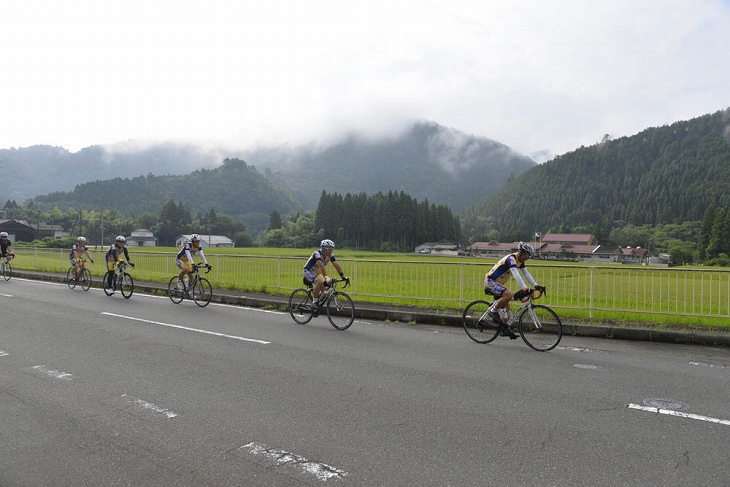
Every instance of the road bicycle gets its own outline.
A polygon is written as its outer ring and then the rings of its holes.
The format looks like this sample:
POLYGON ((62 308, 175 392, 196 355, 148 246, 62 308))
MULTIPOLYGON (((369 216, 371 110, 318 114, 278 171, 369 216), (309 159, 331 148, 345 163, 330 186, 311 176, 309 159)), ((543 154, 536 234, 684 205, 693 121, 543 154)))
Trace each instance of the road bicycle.
POLYGON ((129 299, 132 295, 134 291, 134 282, 132 276, 127 271, 127 266, 134 268, 134 264, 124 261, 118 263, 115 270, 107 271, 103 279, 103 288, 105 293, 109 296, 113 295, 116 290, 120 290, 125 299, 129 299), (109 274, 112 274, 112 286, 111 290, 107 288, 109 274))
POLYGON ((306 324, 314 317, 319 315, 320 311, 325 309, 330 323, 336 330, 347 330, 353 323, 355 310, 353 302, 349 295, 342 291, 336 290, 336 285, 340 282, 345 282, 343 289, 347 287, 350 283, 349 279, 331 279, 331 285, 324 290, 319 299, 319 308, 313 309, 312 305, 313 301, 312 284, 303 279, 306 288, 297 288, 291 294, 288 301, 288 310, 294 321, 299 324, 306 324))
POLYGON ((78 285, 80 285, 84 291, 88 291, 92 283, 92 276, 90 270, 85 265, 86 259, 81 259, 78 264, 78 266, 72 266, 67 270, 66 281, 70 289, 74 289, 78 285))
POLYGON ((206 274, 210 272, 212 268, 210 264, 192 264, 192 271, 194 275, 192 282, 186 286, 185 280, 181 281, 183 289, 177 288, 178 280, 178 276, 173 276, 170 280, 168 286, 168 296, 173 303, 178 304, 186 298, 191 299, 200 307, 204 307, 208 305, 212 298, 212 287, 209 281, 205 278, 200 276, 200 268, 203 267, 207 269, 206 274))
POLYGON ((12 275, 12 267, 9 261, 13 259, 16 254, 7 254, 7 258, 3 260, 0 264, 0 271, 3 277, 7 281, 9 281, 12 275))
POLYGON ((534 300, 539 299, 544 294, 543 290, 537 291, 529 290, 529 292, 519 291, 515 293, 514 300, 522 302, 520 306, 510 317, 507 323, 496 324, 488 314, 488 310, 492 303, 484 300, 476 300, 467 305, 462 314, 463 326, 468 336, 475 342, 484 344, 489 343, 499 336, 509 336, 507 328, 516 325, 520 335, 525 343, 531 348, 538 351, 549 351, 556 347, 562 338, 562 324, 560 319, 554 311, 545 305, 534 304, 534 300))

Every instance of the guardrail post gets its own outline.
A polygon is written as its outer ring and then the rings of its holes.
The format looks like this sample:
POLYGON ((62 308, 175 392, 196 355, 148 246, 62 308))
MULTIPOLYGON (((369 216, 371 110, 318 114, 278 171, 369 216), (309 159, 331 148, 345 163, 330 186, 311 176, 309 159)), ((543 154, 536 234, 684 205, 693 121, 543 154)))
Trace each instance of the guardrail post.
POLYGON ((594 304, 595 280, 595 272, 596 268, 591 266, 591 283, 589 293, 590 296, 589 301, 589 317, 592 321, 593 318, 594 304))

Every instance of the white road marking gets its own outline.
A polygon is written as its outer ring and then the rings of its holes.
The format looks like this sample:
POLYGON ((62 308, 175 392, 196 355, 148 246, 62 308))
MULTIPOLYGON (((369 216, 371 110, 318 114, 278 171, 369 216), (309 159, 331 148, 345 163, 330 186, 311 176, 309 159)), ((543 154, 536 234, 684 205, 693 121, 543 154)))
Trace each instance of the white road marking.
POLYGON ((14 296, 10 294, 0 293, 0 296, 7 297, 12 297, 14 296))
POLYGON ((298 455, 282 450, 272 449, 263 444, 252 442, 240 447, 239 450, 245 450, 254 455, 262 455, 269 459, 276 461, 279 465, 288 465, 299 468, 305 472, 314 476, 321 481, 326 481, 332 478, 339 479, 348 475, 345 471, 330 466, 322 463, 314 462, 308 460, 298 455))
POLYGON ((33 366, 32 369, 46 376, 57 379, 69 381, 73 379, 73 375, 69 373, 66 373, 51 369, 49 369, 44 365, 33 366))
POLYGON ((121 396, 128 402, 134 406, 153 411, 155 413, 161 413, 169 419, 179 416, 177 414, 167 409, 137 398, 124 394, 121 396))
POLYGON ((730 426, 730 421, 695 414, 685 413, 678 411, 645 406, 633 404, 628 404, 628 408, 661 414, 704 421, 709 422, 726 425, 730 426))
POLYGON ((711 364, 700 362, 695 362, 689 361, 689 365, 705 367, 712 368, 726 368, 726 366, 724 365, 719 365, 711 364))
POLYGON ((8 352, 1 350, 0 351, 0 357, 4 356, 8 356, 9 355, 8 352))
POLYGON ((162 326, 205 334, 238 340, 263 344, 269 344, 272 342, 231 335, 183 326, 133 317, 124 315, 106 312, 100 313, 104 315, 116 317, 129 320, 142 322, 162 326))

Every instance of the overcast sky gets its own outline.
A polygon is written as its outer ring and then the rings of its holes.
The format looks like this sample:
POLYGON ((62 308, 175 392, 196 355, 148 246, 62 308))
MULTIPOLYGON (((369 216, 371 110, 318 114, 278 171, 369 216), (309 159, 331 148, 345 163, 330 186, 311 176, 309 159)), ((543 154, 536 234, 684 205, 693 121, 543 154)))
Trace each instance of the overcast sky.
POLYGON ((616 137, 730 108, 730 0, 598 1, 394 0, 342 1, 227 0, 21 1, 4 1, 0 18, 0 148, 50 144, 76 151, 86 146, 130 140, 173 140, 246 149, 256 144, 271 145, 332 141, 351 130, 371 137, 392 136, 415 120, 426 120, 498 141, 526 155, 545 150, 555 155, 598 142, 605 133, 616 137))

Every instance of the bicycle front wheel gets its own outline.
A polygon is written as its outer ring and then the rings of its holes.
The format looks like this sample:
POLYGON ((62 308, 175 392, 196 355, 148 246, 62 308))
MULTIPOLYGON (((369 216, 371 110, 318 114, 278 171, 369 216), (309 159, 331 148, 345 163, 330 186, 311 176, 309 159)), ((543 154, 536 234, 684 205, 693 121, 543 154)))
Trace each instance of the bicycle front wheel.
POLYGON ((291 316, 296 323, 301 324, 306 324, 311 320, 313 316, 311 307, 313 299, 312 300, 311 292, 304 288, 300 288, 294 290, 291 294, 288 301, 288 309, 291 316))
POLYGON ((67 271, 66 280, 67 284, 70 289, 74 289, 76 286, 76 276, 75 269, 76 268, 72 267, 67 271))
POLYGON ((556 347, 560 341, 562 336, 562 324, 556 313, 548 307, 543 305, 532 305, 523 312, 519 320, 519 328, 523 341, 531 348, 538 351, 549 351, 556 347))
POLYGON ((84 268, 81 277, 81 286, 84 291, 88 291, 90 289, 92 282, 92 277, 90 269, 84 268))
POLYGON ((354 304, 349 295, 343 292, 336 291, 326 303, 328 318, 332 326, 338 330, 345 330, 351 326, 354 320, 354 304))
POLYGON ((212 298, 212 287, 210 283, 207 279, 203 278, 199 278, 194 284, 192 288, 192 295, 195 302, 199 307, 203 307, 207 306, 210 302, 212 298))
POLYGON ((184 291, 177 288, 178 279, 177 275, 171 278, 171 279, 168 285, 168 295, 170 299, 173 303, 178 304, 184 299, 184 291))
POLYGON ((134 284, 133 279, 130 275, 125 272, 119 276, 119 286, 122 294, 125 299, 129 299, 132 295, 134 291, 134 284))
POLYGON ((462 321, 464 329, 468 336, 474 341, 478 343, 485 344, 494 340, 498 335, 498 330, 497 326, 488 315, 487 312, 492 303, 485 301, 478 300, 468 304, 462 315, 462 321))

